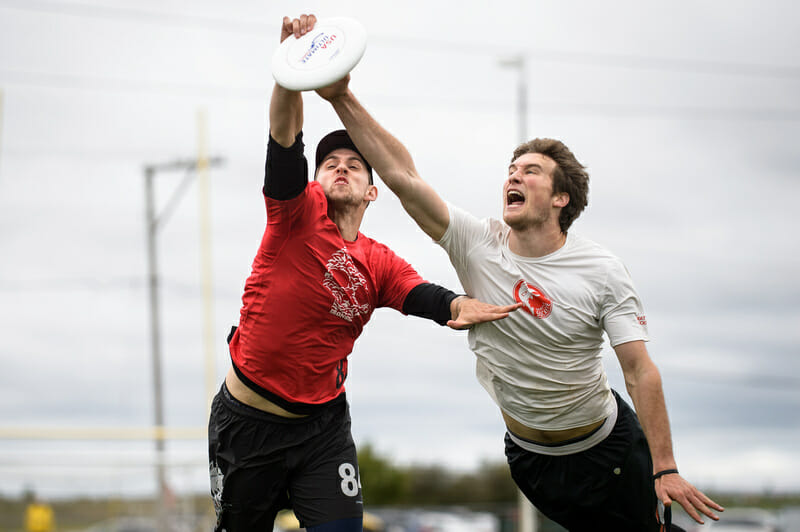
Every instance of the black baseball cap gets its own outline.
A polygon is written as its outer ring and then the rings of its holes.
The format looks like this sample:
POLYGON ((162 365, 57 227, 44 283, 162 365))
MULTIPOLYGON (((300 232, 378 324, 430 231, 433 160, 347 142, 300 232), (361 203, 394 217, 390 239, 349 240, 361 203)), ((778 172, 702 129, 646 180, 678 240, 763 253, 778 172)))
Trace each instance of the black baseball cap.
POLYGON ((346 130, 342 129, 331 132, 321 139, 317 146, 315 161, 315 167, 318 168, 328 154, 337 149, 344 148, 352 150, 357 153, 364 162, 369 175, 369 183, 373 185, 373 173, 372 168, 366 159, 357 148, 348 134, 346 130))

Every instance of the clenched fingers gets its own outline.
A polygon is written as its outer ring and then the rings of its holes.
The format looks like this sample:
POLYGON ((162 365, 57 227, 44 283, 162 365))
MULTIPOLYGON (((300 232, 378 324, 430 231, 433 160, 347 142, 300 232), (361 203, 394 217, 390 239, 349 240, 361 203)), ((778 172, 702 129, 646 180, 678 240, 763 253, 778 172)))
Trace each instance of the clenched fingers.
POLYGON ((304 14, 294 19, 287 17, 283 18, 281 33, 281 42, 291 35, 298 38, 312 30, 317 20, 314 14, 310 14, 308 15, 304 14))

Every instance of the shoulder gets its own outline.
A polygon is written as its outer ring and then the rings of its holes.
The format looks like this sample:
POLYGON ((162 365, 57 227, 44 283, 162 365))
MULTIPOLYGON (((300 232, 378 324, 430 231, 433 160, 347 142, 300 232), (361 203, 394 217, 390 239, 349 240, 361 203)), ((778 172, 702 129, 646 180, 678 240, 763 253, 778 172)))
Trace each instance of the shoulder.
POLYGON ((596 282, 605 285, 620 278, 629 276, 626 266, 620 258, 606 247, 586 237, 569 232, 564 250, 559 259, 560 263, 583 272, 587 279, 592 279, 596 282))
MULTIPOLYGON (((387 245, 363 234, 364 233, 359 232, 354 247, 370 261, 378 261, 396 258, 397 256, 393 250, 387 245)), ((348 244, 349 247, 354 244, 348 244)))
POLYGON ((599 263, 613 262, 617 262, 621 263, 621 259, 604 246, 592 240, 581 235, 570 232, 567 238, 567 249, 569 254, 595 261, 599 263))
POLYGON ((499 220, 492 218, 479 218, 465 210, 448 202, 447 204, 450 216, 450 223, 447 229, 446 233, 457 233, 467 237, 473 238, 484 237, 501 240, 508 233, 509 229, 505 223, 499 220))
POLYGON ((486 228, 488 234, 498 239, 503 239, 509 233, 510 229, 503 221, 493 218, 486 218, 480 221, 486 228))
POLYGON ((319 212, 327 214, 327 199, 321 186, 317 181, 311 181, 305 188, 299 197, 310 204, 319 212))
POLYGON ((325 198, 324 193, 320 184, 318 181, 311 181, 306 187, 306 193, 310 196, 317 198, 320 197, 324 199, 325 198))
POLYGON ((291 205, 299 203, 303 203, 309 201, 313 201, 324 204, 324 205, 327 210, 327 201, 320 185, 315 181, 307 184, 296 196, 286 199, 280 199, 271 197, 262 191, 264 197, 267 202, 278 206, 287 205, 291 205))
POLYGON ((267 226, 275 231, 281 226, 283 232, 297 234, 304 231, 316 231, 320 224, 324 223, 327 218, 327 200, 319 184, 314 182, 307 185, 294 197, 287 199, 276 199, 264 194, 264 199, 267 211, 267 226))
POLYGON ((352 245, 351 254, 355 257, 369 270, 374 279, 388 279, 393 278, 398 275, 402 277, 407 275, 418 276, 417 272, 410 263, 395 253, 390 247, 359 232, 357 241, 353 244, 348 244, 349 249, 352 245))

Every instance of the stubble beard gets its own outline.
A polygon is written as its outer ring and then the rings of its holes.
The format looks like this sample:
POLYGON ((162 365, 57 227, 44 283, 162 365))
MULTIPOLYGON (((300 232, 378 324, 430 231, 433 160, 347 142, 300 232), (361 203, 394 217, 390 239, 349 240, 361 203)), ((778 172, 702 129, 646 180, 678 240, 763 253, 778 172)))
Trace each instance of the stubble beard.
POLYGON ((355 195, 352 191, 349 191, 345 194, 334 194, 330 193, 325 195, 328 202, 328 205, 336 210, 341 210, 343 211, 358 208, 363 201, 355 195))
POLYGON ((544 229, 552 219, 552 212, 546 209, 542 209, 535 212, 532 217, 525 217, 513 216, 510 221, 504 213, 504 222, 512 229, 516 231, 523 231, 544 229))

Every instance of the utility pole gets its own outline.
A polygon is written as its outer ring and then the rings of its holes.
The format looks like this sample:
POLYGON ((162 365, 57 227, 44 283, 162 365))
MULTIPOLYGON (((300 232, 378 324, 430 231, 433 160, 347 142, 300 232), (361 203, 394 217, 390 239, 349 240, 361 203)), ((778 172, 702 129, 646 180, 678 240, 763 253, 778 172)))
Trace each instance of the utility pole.
POLYGON ((197 116, 198 152, 198 164, 197 168, 200 229, 200 250, 201 276, 203 299, 203 332, 206 373, 206 406, 209 413, 217 385, 216 370, 214 323, 213 316, 213 281, 211 239, 210 202, 209 162, 207 154, 208 140, 205 109, 199 109, 197 116))
MULTIPOLYGON (((154 186, 153 181, 156 171, 154 166, 146 166, 145 171, 145 176, 147 247, 148 279, 148 289, 150 306, 151 360, 153 379, 154 424, 157 431, 163 429, 163 405, 161 363, 160 318, 159 314, 156 235, 157 227, 154 202, 154 186)), ((156 476, 158 500, 158 515, 159 523, 164 523, 166 513, 163 501, 166 490, 164 455, 165 448, 163 434, 159 432, 155 437, 156 459, 156 476)))
MULTIPOLYGON (((147 258, 148 274, 148 287, 150 310, 150 322, 154 412, 156 464, 157 499, 159 531, 165 531, 167 515, 165 501, 167 490, 165 460, 165 444, 163 402, 163 389, 161 365, 161 346, 158 262, 156 237, 159 229, 165 222, 193 177, 193 173, 200 167, 201 163, 197 160, 178 160, 167 163, 144 166, 145 182, 147 258), (184 178, 175 191, 160 216, 156 211, 154 178, 158 172, 171 172, 185 170, 184 178)), ((224 159, 217 157, 204 160, 204 167, 220 166, 224 159)))
POLYGON ((0 162, 2 159, 2 145, 3 123, 3 116, 4 94, 2 88, 0 88, 0 162))
POLYGON ((518 139, 519 143, 527 142, 527 115, 528 111, 527 98, 528 89, 527 84, 527 77, 526 60, 522 54, 513 58, 500 61, 500 65, 506 67, 513 68, 518 71, 518 77, 516 107, 516 113, 518 129, 518 139))

